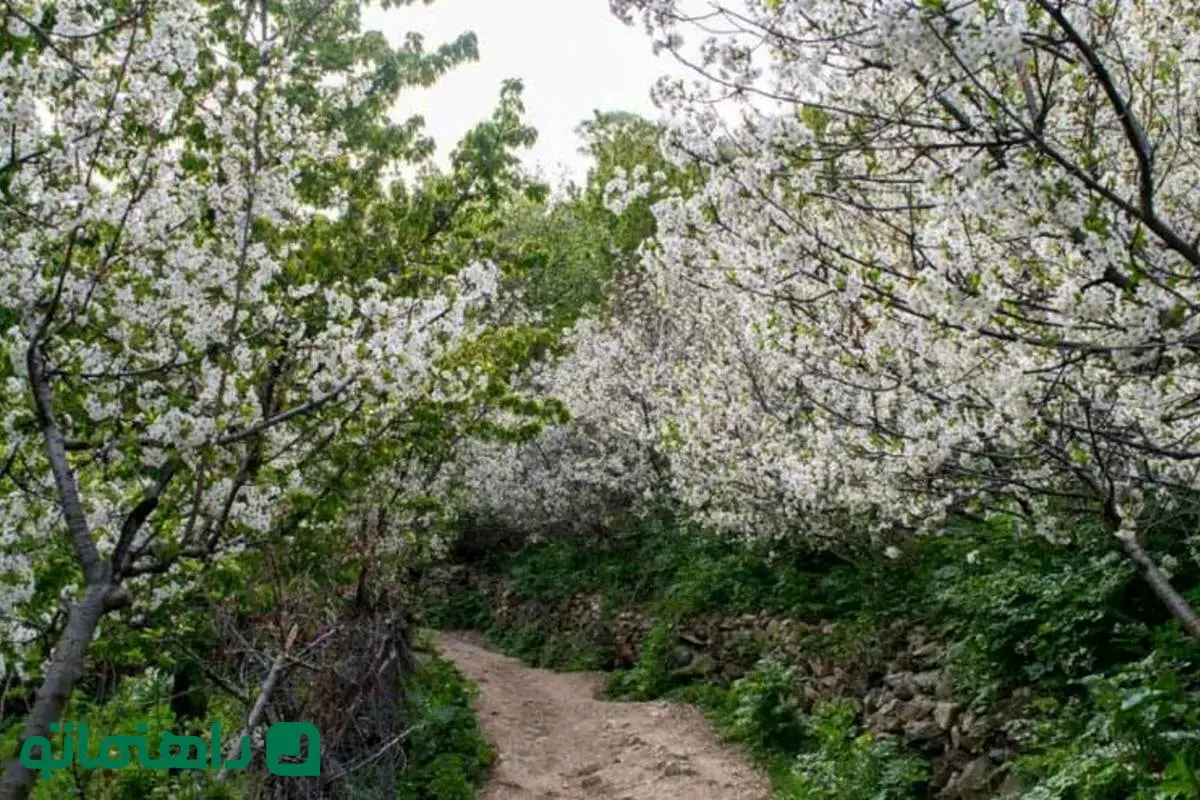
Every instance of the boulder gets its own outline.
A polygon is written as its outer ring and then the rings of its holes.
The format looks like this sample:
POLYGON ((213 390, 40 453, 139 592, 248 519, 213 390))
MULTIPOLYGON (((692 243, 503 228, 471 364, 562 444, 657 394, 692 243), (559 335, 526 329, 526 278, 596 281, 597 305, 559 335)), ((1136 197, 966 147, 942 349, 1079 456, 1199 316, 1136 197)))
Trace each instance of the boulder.
POLYGON ((986 796, 994 770, 993 762, 986 756, 981 756, 969 762, 951 782, 954 790, 954 796, 966 800, 975 800, 986 796))
POLYGON ((904 736, 910 744, 923 744, 936 741, 943 736, 944 731, 937 723, 931 720, 921 720, 906 724, 903 729, 904 736))
POLYGON ((938 702, 934 708, 933 714, 934 720, 941 730, 946 731, 950 730, 953 725, 956 718, 959 708, 958 704, 951 702, 938 702))

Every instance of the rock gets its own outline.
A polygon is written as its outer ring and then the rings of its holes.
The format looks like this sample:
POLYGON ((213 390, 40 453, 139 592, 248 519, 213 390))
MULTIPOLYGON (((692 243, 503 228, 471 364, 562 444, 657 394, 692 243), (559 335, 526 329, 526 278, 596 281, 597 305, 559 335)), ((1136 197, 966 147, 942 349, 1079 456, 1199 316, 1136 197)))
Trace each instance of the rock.
POLYGON ((704 678, 713 674, 717 671, 718 667, 717 662, 712 657, 705 653, 701 653, 684 666, 673 671, 672 675, 682 678, 704 678))
POLYGON ((968 731, 972 737, 979 739, 987 739, 995 730, 996 720, 992 717, 984 715, 976 717, 972 720, 968 731))
POLYGON ((987 790, 994 770, 991 760, 986 756, 981 756, 968 763, 954 780, 953 785, 957 796, 965 799, 979 797, 987 790))
POLYGON ((904 726, 903 731, 905 738, 911 743, 925 743, 935 741, 942 737, 943 733, 943 729, 935 722, 931 720, 926 720, 909 723, 904 726))
POLYGON ((902 700, 910 700, 918 693, 919 688, 913 680, 912 674, 900 672, 887 675, 884 678, 884 682, 893 689, 896 696, 902 700))
POLYGON ((913 674, 911 680, 922 692, 929 693, 934 691, 941 677, 940 672, 935 671, 927 671, 913 674))
POLYGON ((1010 772, 1005 775, 1002 782, 997 788, 996 792, 998 796, 1004 796, 1017 795, 1026 791, 1028 787, 1024 786, 1021 780, 1014 774, 1010 772))
POLYGON ((939 660, 942 653, 940 645, 935 642, 929 642, 916 647, 912 651, 912 656, 917 659, 925 661, 932 661, 939 660))
POLYGON ((951 702, 939 702, 935 705, 933 714, 934 720, 941 730, 948 731, 952 727, 958 712, 958 704, 951 702))
POLYGON ((911 700, 899 704, 896 709, 896 716, 904 723, 909 723, 927 718, 934 712, 935 704, 927 698, 919 696, 911 700))
POLYGON ((698 655, 692 649, 681 646, 676 646, 673 650, 670 658, 670 662, 674 669, 681 669, 691 664, 698 655))
POLYGON ((685 763, 675 761, 671 761, 666 764, 661 773, 667 777, 673 777, 697 774, 695 770, 685 763))

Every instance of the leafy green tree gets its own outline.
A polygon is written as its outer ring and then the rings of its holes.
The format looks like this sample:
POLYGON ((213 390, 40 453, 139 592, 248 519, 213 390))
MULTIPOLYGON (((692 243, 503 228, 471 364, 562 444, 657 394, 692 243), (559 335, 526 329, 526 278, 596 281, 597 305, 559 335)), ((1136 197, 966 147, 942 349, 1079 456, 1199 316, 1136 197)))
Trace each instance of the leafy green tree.
MULTIPOLYGON (((279 601, 256 578, 270 553, 284 551, 295 589, 311 593, 351 583, 381 552, 346 548, 346 523, 381 510, 395 521, 393 550, 422 546, 416 535, 441 463, 455 442, 478 428, 488 407, 537 416, 553 403, 524 401, 509 384, 540 334, 507 320, 495 286, 497 212, 512 195, 542 191, 524 180, 511 149, 532 143, 535 133, 521 122, 520 85, 506 84, 495 113, 466 135, 445 174, 426 167, 412 186, 396 179, 400 167, 429 156, 418 118, 396 123, 388 115, 404 87, 427 84, 476 53, 470 34, 427 54, 418 36, 392 49, 380 34, 361 31, 360 4, 352 0, 243 4, 189 0, 100 5, 64 0, 51 7, 6 4, 0 41, 0 85, 10 146, 0 158, 0 244, 7 254, 0 276, 0 425, 0 556, 4 668, 39 686, 17 744, 47 733, 96 658, 127 667, 152 659, 169 666, 207 638, 202 609, 231 598, 259 611, 279 601)), ((0 798, 28 797, 36 776, 14 756, 4 771, 0 798)))
POLYGON ((655 201, 676 193, 691 191, 698 183, 699 169, 679 169, 664 156, 659 144, 665 127, 629 112, 597 112, 576 129, 582 141, 581 153, 591 157, 592 165, 582 186, 572 183, 562 187, 562 199, 549 204, 539 195, 512 203, 506 213, 502 243, 508 255, 503 261, 512 265, 511 280, 520 287, 528 309, 540 315, 543 323, 551 329, 562 330, 584 315, 606 308, 614 280, 637 269, 638 248, 655 235, 656 223, 650 209, 655 201), (652 181, 648 193, 618 212, 607 207, 606 190, 612 181, 635 173, 652 181))

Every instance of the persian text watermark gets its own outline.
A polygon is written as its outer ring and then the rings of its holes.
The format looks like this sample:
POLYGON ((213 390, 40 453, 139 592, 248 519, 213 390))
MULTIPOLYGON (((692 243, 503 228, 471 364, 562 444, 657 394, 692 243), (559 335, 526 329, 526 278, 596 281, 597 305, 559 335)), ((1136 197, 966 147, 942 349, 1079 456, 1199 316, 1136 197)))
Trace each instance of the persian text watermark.
MULTIPOLYGON (((188 769, 239 770, 248 767, 252 757, 250 735, 241 735, 236 758, 226 760, 221 749, 221 723, 212 724, 211 744, 199 736, 182 736, 167 732, 162 735, 156 756, 151 756, 148 740, 149 727, 145 722, 136 724, 137 735, 117 735, 105 737, 100 741, 97 754, 92 755, 89 745, 89 728, 86 722, 64 722, 51 724, 51 732, 64 734, 63 754, 53 756, 50 740, 43 736, 33 736, 24 741, 19 756, 21 763, 47 779, 54 770, 66 768, 75 760, 84 769, 115 769, 127 766, 136 759, 141 766, 155 770, 188 769)), ((320 736, 316 726, 308 722, 275 722, 267 729, 265 737, 265 759, 267 769, 276 776, 311 777, 320 775, 320 736)))

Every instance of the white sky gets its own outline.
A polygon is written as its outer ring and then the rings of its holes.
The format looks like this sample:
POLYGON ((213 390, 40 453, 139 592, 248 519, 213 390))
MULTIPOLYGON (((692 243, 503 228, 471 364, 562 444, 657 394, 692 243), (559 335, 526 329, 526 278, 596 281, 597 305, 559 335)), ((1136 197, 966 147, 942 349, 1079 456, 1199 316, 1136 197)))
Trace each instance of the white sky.
POLYGON ((547 178, 557 178, 564 167, 575 180, 586 175, 587 160, 576 152, 580 143, 573 129, 596 109, 632 111, 653 118, 659 116, 650 99, 650 86, 662 74, 683 75, 683 68, 668 55, 654 56, 649 35, 639 26, 628 27, 610 13, 607 0, 437 0, 431 6, 417 5, 382 12, 376 5, 366 9, 365 27, 383 31, 392 42, 399 42, 409 30, 423 33, 427 52, 469 30, 478 35, 480 60, 454 69, 430 88, 410 90, 401 97, 400 116, 423 115, 427 130, 437 143, 439 161, 443 161, 460 136, 494 109, 502 82, 510 77, 523 79, 526 120, 538 130, 538 143, 523 155, 529 167, 541 166, 547 178))

